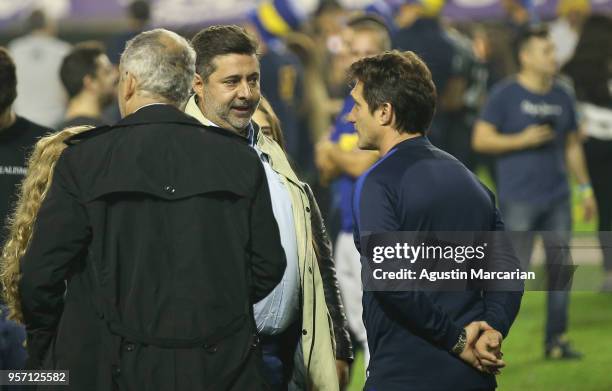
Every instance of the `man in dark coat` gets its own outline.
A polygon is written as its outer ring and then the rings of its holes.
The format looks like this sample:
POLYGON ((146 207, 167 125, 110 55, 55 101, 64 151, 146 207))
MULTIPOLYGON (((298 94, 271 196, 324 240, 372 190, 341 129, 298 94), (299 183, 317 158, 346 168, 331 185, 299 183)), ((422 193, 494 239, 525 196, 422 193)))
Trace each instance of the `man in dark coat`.
POLYGON ((260 371, 261 357, 252 314, 252 304, 267 295, 281 279, 286 263, 271 205, 265 174, 256 154, 237 137, 205 127, 181 112, 189 93, 194 74, 195 54, 185 39, 162 28, 140 34, 128 43, 120 61, 119 104, 123 119, 111 128, 97 128, 74 138, 57 163, 51 187, 41 207, 30 246, 22 262, 21 301, 28 336, 29 368, 70 369, 70 390, 259 390, 265 388, 260 371))

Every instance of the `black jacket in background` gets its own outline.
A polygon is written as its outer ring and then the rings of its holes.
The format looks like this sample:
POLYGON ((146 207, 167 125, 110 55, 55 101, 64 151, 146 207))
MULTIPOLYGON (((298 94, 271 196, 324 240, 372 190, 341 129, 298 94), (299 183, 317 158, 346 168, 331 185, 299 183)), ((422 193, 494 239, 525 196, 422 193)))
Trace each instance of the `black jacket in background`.
POLYGON ((281 279, 286 263, 271 205, 264 170, 256 154, 239 138, 205 127, 172 106, 155 105, 143 108, 109 128, 99 128, 74 138, 57 163, 51 187, 39 213, 30 247, 23 260, 20 291, 28 335, 29 367, 70 370, 70 390, 110 390, 114 382, 123 390, 258 390, 264 388, 260 372, 260 352, 255 346, 252 304, 267 295, 281 279))
POLYGON ((18 185, 21 183, 25 176, 27 160, 34 146, 40 137, 51 132, 51 130, 17 115, 15 122, 10 126, 0 130, 0 248, 2 247, 7 236, 8 229, 5 225, 9 216, 12 212, 17 198, 18 185))

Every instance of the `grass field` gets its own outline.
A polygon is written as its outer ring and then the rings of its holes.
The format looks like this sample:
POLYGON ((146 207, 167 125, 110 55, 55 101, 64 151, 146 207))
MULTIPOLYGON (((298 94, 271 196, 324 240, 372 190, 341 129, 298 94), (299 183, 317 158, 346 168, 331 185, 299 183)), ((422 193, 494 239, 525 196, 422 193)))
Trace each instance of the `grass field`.
MULTIPOLYGON (((508 338, 503 345, 504 357, 508 365, 498 378, 499 391, 612 391, 612 294, 605 294, 590 292, 574 292, 571 297, 569 337, 575 346, 586 355, 582 360, 563 362, 544 360, 542 346, 544 326, 545 292, 525 292, 520 312, 508 338)), ((356 369, 363 367, 363 356, 359 353, 349 391, 361 390, 365 379, 363 370, 356 369)))
MULTIPOLYGON (((544 359, 543 348, 546 296, 546 292, 536 291, 528 291, 524 294, 520 311, 507 339, 503 344, 504 358, 508 366, 497 378, 500 391, 612 391, 612 294, 596 293, 603 279, 601 265, 579 265, 574 276, 570 307, 570 323, 568 337, 576 348, 585 354, 584 359, 577 361, 549 361, 544 359)), ((596 226, 594 221, 584 223, 578 198, 574 195, 573 199, 574 233, 581 234, 594 231, 596 226)), ((363 369, 363 356, 360 351, 356 358, 349 391, 361 391, 365 380, 365 373, 363 369)), ((488 177, 479 173, 484 182, 490 185, 488 177)), ((542 266, 533 268, 539 273, 542 266)), ((537 287, 531 286, 532 290, 537 287)))

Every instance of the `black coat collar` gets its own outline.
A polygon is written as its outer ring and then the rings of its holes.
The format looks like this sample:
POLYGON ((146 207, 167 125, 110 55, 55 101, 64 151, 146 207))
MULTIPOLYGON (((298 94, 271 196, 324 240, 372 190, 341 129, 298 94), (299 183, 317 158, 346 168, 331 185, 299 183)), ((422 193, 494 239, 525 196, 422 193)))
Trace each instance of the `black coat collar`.
POLYGON ((141 108, 135 112, 125 117, 116 123, 113 127, 119 127, 141 125, 147 125, 153 123, 179 123, 189 125, 200 125, 198 121, 191 117, 185 114, 180 110, 174 106, 167 104, 153 104, 141 108))
POLYGON ((128 127, 163 123, 174 124, 180 124, 202 128, 229 137, 234 138, 245 143, 249 141, 246 138, 228 130, 221 128, 212 127, 203 125, 196 119, 180 110, 176 107, 168 104, 154 104, 142 108, 131 114, 125 117, 111 127, 113 128, 128 127))

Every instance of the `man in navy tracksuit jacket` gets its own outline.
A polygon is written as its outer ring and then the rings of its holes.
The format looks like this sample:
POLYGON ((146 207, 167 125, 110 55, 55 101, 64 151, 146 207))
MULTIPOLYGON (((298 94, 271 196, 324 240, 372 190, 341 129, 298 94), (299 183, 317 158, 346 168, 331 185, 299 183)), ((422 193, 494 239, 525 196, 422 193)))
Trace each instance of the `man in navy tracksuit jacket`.
MULTIPOLYGON (((412 52, 399 53, 395 51, 357 61, 351 68, 351 75, 356 84, 351 94, 356 103, 348 117, 359 133, 359 148, 379 150, 381 159, 356 182, 353 201, 355 224, 355 241, 365 263, 365 249, 361 248, 363 234, 405 231, 503 231, 503 224, 492 194, 455 158, 433 146, 424 135, 431 121, 435 107, 435 89, 427 66, 412 52)), ((494 374, 506 364, 500 359, 501 340, 506 337, 519 309, 523 285, 513 291, 381 291, 365 290, 363 297, 364 317, 371 357, 365 389, 374 391, 441 390, 473 391, 494 389, 496 385, 494 374)), ((517 259, 512 256, 512 266, 520 267, 517 259)))

